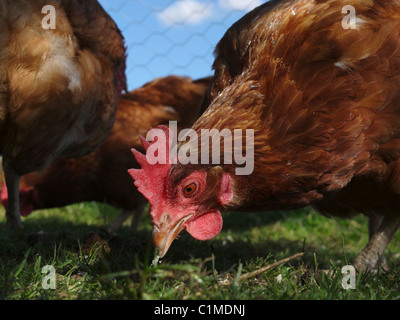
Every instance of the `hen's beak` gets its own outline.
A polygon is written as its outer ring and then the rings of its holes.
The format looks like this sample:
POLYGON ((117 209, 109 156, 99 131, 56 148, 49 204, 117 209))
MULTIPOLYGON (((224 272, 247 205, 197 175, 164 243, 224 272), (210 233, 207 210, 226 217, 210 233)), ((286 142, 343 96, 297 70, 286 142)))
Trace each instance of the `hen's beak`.
POLYGON ((163 221, 160 225, 154 224, 153 229, 153 243, 158 249, 158 254, 159 258, 164 257, 167 252, 173 241, 184 228, 183 226, 187 220, 189 220, 194 214, 189 214, 177 220, 168 221, 170 220, 168 215, 164 215, 163 221))

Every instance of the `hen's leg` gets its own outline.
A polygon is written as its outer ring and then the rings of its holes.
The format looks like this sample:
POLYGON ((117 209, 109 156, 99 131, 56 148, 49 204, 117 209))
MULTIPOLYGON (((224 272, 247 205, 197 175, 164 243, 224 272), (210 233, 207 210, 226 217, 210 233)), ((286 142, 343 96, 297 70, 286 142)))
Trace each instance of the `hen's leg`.
POLYGON ((7 221, 6 224, 6 228, 10 230, 22 230, 22 224, 20 215, 19 198, 19 191, 20 177, 14 170, 10 164, 4 163, 4 173, 7 187, 8 191, 8 207, 6 211, 6 217, 7 221))
MULTIPOLYGON (((368 222, 369 238, 369 242, 378 230, 380 225, 381 225, 383 218, 383 216, 373 215, 372 214, 369 218, 368 222)), ((379 260, 377 266, 378 268, 378 265, 382 267, 385 271, 386 270, 388 269, 386 260, 384 254, 384 252, 379 258, 379 260)))
POLYGON ((125 221, 129 218, 132 213, 131 211, 122 211, 122 213, 111 223, 107 229, 110 233, 118 231, 122 226, 125 221))
POLYGON ((133 214, 133 218, 131 226, 131 231, 136 231, 140 221, 143 211, 145 207, 145 203, 144 205, 139 205, 136 209, 132 211, 126 210, 121 213, 110 225, 108 228, 108 232, 115 232, 120 229, 125 221, 133 214))
POLYGON ((130 227, 132 232, 133 232, 137 231, 142 215, 144 210, 146 206, 146 204, 140 204, 137 209, 134 210, 132 224, 131 222, 131 227, 130 227))
POLYGON ((354 262, 356 268, 362 271, 376 271, 387 246, 400 225, 400 217, 386 216, 382 218, 380 225, 377 220, 375 221, 370 221, 370 239, 366 247, 359 253, 354 262))
POLYGON ((368 223, 369 237, 369 241, 377 231, 379 227, 382 222, 383 218, 383 216, 371 215, 369 218, 368 223))

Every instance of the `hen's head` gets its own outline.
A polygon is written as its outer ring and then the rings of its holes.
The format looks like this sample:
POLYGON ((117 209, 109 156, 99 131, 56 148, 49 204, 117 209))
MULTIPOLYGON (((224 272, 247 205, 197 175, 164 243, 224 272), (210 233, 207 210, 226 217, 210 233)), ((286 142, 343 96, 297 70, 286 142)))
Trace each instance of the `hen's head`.
POLYGON ((146 151, 145 155, 133 149, 133 154, 142 169, 131 169, 129 172, 139 190, 150 202, 150 213, 152 217, 153 231, 153 243, 158 249, 158 256, 163 257, 178 234, 184 229, 196 239, 201 240, 209 240, 218 235, 222 228, 223 221, 220 210, 232 200, 233 194, 230 175, 223 171, 221 167, 206 167, 198 165, 186 165, 177 164, 177 157, 172 155, 170 151, 173 139, 173 133, 166 126, 160 126, 150 131, 155 136, 152 144, 141 137, 142 143, 146 151), (157 156, 155 160, 153 155, 157 156))
MULTIPOLYGON (((19 193, 20 207, 20 214, 25 217, 29 215, 35 210, 37 202, 38 202, 38 195, 36 190, 32 188, 21 188, 19 193)), ((8 207, 8 192, 7 187, 4 181, 2 183, 1 190, 0 194, 1 202, 5 209, 9 208, 8 207)))

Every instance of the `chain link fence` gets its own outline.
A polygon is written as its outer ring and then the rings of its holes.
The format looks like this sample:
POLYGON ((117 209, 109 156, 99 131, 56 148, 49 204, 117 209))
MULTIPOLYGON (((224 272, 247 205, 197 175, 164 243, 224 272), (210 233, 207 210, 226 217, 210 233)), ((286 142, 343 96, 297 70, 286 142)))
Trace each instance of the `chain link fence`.
POLYGON ((190 77, 195 79, 211 75, 212 73, 211 67, 214 59, 213 52, 216 45, 228 28, 236 21, 246 13, 264 1, 258 0, 153 0, 148 1, 140 0, 99 0, 103 7, 114 19, 124 35, 128 49, 127 73, 129 90, 134 89, 155 78, 173 74, 190 77))

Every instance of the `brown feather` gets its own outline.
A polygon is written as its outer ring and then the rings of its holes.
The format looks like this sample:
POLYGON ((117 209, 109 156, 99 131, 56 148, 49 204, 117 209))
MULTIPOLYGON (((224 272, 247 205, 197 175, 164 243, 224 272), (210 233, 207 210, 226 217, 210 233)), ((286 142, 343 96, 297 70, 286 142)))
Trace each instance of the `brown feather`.
POLYGON ((246 16, 232 27, 221 40, 216 49, 215 76, 207 93, 212 101, 207 110, 194 126, 196 130, 211 128, 223 129, 246 128, 255 130, 256 162, 255 172, 251 176, 234 178, 240 186, 242 198, 239 207, 249 209, 265 209, 298 207, 319 200, 345 187, 361 173, 365 176, 374 175, 373 168, 379 168, 379 172, 388 175, 398 159, 398 151, 391 149, 396 146, 399 133, 398 123, 400 115, 397 111, 400 91, 398 77, 400 69, 400 21, 397 17, 400 7, 390 0, 387 6, 379 1, 360 1, 354 4, 360 22, 357 30, 344 30, 341 26, 343 1, 273 1, 262 6, 246 16), (242 191, 244 185, 252 191, 247 193, 242 191))

